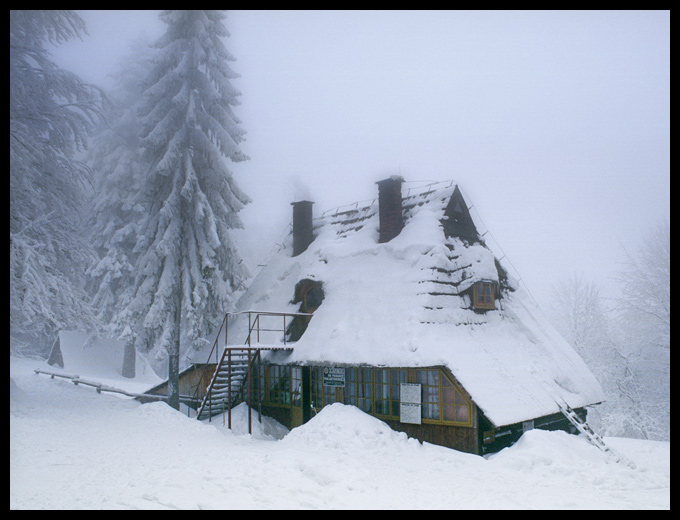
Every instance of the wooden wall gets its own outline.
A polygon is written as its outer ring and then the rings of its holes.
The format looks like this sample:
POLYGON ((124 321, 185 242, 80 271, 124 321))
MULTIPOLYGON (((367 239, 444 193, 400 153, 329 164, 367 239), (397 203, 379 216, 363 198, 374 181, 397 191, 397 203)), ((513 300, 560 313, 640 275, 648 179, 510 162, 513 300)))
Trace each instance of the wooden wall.
POLYGON ((437 424, 423 424, 419 425, 402 423, 398 421, 384 420, 393 430, 406 433, 407 435, 420 441, 443 446, 449 448, 468 453, 479 454, 478 447, 478 439, 477 428, 465 427, 437 424))
MULTIPOLYGON (((179 394, 182 396, 193 396, 200 381, 200 388, 198 396, 200 398, 204 397, 211 379, 216 367, 216 364, 196 364, 181 372, 179 376, 179 394)), ((167 395, 167 380, 148 391, 147 393, 155 395, 167 395)))

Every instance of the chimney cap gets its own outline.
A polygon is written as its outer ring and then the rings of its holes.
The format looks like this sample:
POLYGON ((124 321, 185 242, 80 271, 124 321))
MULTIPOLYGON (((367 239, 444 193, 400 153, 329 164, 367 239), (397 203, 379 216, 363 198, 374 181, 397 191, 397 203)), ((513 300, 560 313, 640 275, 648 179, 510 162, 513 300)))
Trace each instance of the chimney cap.
POLYGON ((402 176, 398 175, 393 175, 389 177, 389 178, 378 181, 376 181, 376 184, 379 184, 387 182, 395 182, 402 183, 404 182, 404 178, 402 176))
POLYGON ((294 206, 298 204, 304 203, 309 204, 315 204, 313 203, 315 202, 306 200, 303 200, 299 201, 291 202, 290 204, 294 206))

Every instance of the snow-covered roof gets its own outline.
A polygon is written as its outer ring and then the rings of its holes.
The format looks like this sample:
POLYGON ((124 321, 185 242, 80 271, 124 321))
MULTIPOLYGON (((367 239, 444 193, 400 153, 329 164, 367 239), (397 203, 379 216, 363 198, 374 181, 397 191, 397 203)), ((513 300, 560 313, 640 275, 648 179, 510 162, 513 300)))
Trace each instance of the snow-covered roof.
POLYGON ((238 303, 239 310, 297 312, 300 305, 292 303, 297 282, 306 279, 322 282, 324 297, 304 333, 284 362, 304 364, 348 364, 393 367, 446 366, 496 427, 559 412, 555 400, 566 401, 573 409, 603 401, 602 388, 578 355, 545 319, 527 292, 505 272, 483 241, 444 236, 445 213, 452 196, 459 194, 453 186, 403 197, 405 225, 399 236, 386 243, 379 243, 378 201, 344 211, 330 212, 314 220, 315 239, 304 253, 292 257, 292 236, 259 273, 238 303), (469 288, 477 281, 493 282, 500 293, 495 309, 480 313, 471 307, 469 288))

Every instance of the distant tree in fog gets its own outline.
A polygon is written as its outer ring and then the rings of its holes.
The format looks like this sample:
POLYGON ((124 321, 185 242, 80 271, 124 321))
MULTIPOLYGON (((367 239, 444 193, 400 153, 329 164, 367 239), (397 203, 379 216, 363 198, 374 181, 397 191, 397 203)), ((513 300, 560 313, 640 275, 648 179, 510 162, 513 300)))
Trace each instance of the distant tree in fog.
POLYGON ((670 440, 670 230, 667 224, 651 232, 635 255, 626 253, 627 260, 617 280, 621 296, 606 301, 598 284, 584 281, 582 277, 574 276, 558 285, 554 292, 552 314, 555 325, 586 362, 602 385, 608 400, 593 410, 591 415, 595 425, 608 435, 661 440, 670 440), (613 306, 608 309, 604 303, 608 301, 613 306))
POLYGON ((152 63, 152 50, 148 42, 138 40, 131 51, 121 63, 115 78, 115 86, 110 95, 112 101, 104 122, 96 130, 88 157, 88 163, 95 177, 95 186, 90 218, 90 237, 97 254, 94 262, 88 270, 89 287, 93 300, 93 305, 101 321, 116 335, 121 335, 127 325, 116 320, 118 309, 129 303, 134 280, 135 248, 141 224, 145 217, 145 208, 135 200, 149 167, 142 156, 141 139, 141 127, 137 114, 142 95, 142 82, 152 63))
POLYGON ((45 47, 46 43, 57 44, 86 33, 84 21, 72 11, 31 10, 10 12, 10 349, 28 348, 45 353, 60 328, 94 328, 95 321, 83 289, 82 273, 91 257, 91 251, 81 229, 84 191, 91 179, 88 168, 76 159, 76 153, 85 149, 89 130, 99 117, 102 98, 100 91, 54 63, 45 47))

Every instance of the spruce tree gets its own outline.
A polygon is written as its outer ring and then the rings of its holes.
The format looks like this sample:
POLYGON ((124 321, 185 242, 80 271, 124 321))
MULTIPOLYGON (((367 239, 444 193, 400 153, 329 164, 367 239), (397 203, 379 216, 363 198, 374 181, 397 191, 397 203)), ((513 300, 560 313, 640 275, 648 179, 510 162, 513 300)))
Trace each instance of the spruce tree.
POLYGON ((163 11, 159 17, 168 25, 166 33, 155 43, 157 51, 152 69, 144 84, 144 100, 139 111, 144 162, 150 166, 133 201, 144 208, 145 219, 140 225, 136 247, 134 295, 117 319, 128 323, 138 349, 149 352, 156 366, 168 361, 171 405, 178 407, 176 380, 182 340, 183 352, 207 337, 233 303, 234 294, 248 275, 230 235, 230 229, 243 227, 237 213, 251 200, 237 185, 227 164, 248 159, 239 146, 245 134, 231 108, 238 104, 239 93, 230 82, 237 76, 227 64, 233 59, 220 39, 229 35, 222 21, 226 15, 219 11, 163 11))
POLYGON ((82 214, 85 191, 91 181, 88 169, 77 158, 77 153, 85 149, 89 131, 101 114, 101 92, 71 73, 61 69, 51 60, 45 44, 57 44, 85 33, 85 23, 72 11, 10 11, 10 342, 13 349, 26 347, 44 354, 51 344, 58 330, 63 328, 94 329, 96 322, 85 297, 83 270, 93 255, 82 233, 82 214))
MULTIPOLYGON (((95 187, 89 224, 91 242, 98 256, 88 270, 88 288, 92 298, 92 305, 109 335, 120 336, 125 333, 127 325, 116 319, 119 308, 123 308, 131 300, 134 279, 135 247, 139 232, 139 227, 144 218, 143 207, 134 200, 148 167, 142 157, 140 145, 140 125, 136 114, 141 94, 141 83, 149 69, 152 53, 148 42, 138 40, 124 59, 118 72, 115 76, 116 83, 109 97, 111 101, 105 122, 98 127, 93 138, 88 157, 88 163, 95 177, 95 187)), ((126 346, 122 374, 127 377, 135 377, 135 349, 132 334, 125 334, 126 346)))

